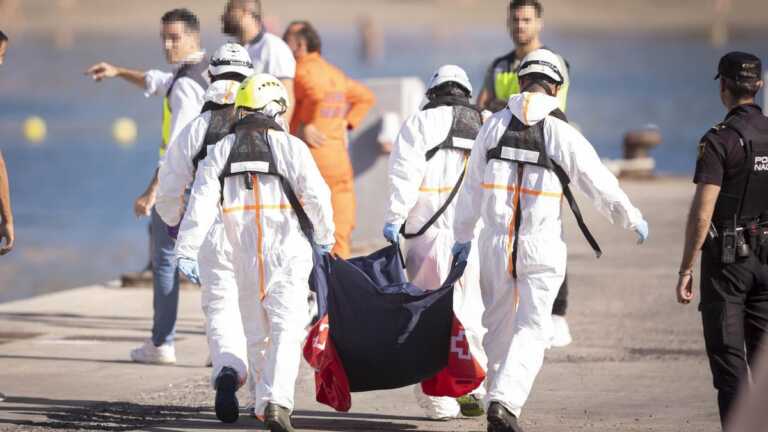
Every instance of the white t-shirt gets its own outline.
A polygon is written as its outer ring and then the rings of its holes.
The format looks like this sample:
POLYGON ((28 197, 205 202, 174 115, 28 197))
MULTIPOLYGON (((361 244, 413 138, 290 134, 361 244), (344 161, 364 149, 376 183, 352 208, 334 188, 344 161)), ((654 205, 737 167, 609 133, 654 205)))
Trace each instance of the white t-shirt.
POLYGON ((254 69, 254 73, 268 73, 279 79, 295 79, 296 63, 293 54, 287 44, 280 38, 270 33, 264 32, 252 42, 246 45, 252 61, 254 69))

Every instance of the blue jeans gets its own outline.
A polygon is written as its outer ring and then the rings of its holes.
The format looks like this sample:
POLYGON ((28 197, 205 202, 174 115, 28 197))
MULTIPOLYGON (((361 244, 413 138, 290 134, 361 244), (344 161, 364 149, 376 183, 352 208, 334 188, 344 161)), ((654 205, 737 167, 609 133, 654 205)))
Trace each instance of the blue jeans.
POLYGON ((153 276, 153 301, 154 313, 152 333, 152 341, 156 347, 166 343, 172 343, 174 339, 178 309, 179 293, 179 278, 176 261, 174 258, 175 240, 169 236, 167 231, 168 227, 153 208, 151 216, 151 229, 153 276))

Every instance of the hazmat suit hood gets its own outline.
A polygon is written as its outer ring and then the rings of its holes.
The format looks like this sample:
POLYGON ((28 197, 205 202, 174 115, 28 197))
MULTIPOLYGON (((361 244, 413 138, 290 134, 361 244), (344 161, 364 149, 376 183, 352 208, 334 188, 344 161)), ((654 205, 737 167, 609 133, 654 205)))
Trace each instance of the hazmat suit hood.
POLYGON ((559 102, 557 98, 541 93, 535 93, 525 92, 523 93, 514 95, 509 98, 508 107, 514 116, 527 125, 532 125, 539 122, 548 116, 551 112, 559 107, 559 102))
POLYGON ((240 85, 240 82, 231 80, 221 80, 211 83, 209 87, 208 87, 204 96, 204 100, 207 102, 211 102, 222 105, 234 104, 236 95, 240 85))

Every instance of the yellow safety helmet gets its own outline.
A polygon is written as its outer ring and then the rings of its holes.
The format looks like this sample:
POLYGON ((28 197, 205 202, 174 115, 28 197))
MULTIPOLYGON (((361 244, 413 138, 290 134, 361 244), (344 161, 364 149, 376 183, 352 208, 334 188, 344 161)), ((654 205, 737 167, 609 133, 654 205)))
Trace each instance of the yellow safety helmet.
POLYGON ((253 111, 263 111, 270 103, 274 102, 280 106, 279 114, 286 112, 288 108, 289 97, 284 85, 276 78, 269 74, 261 73, 263 74, 254 74, 241 83, 236 96, 235 105, 235 109, 245 109, 253 111))

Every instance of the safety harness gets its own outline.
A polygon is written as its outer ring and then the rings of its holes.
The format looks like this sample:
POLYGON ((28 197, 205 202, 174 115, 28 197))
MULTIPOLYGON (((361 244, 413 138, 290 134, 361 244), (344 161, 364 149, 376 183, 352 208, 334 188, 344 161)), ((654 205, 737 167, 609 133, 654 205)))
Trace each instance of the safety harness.
MULTIPOLYGON (((599 245, 585 223, 577 203, 569 186, 570 178, 562 168, 553 160, 549 156, 546 151, 544 135, 544 120, 528 127, 513 115, 508 126, 497 146, 487 151, 487 160, 499 160, 517 163, 523 165, 529 165, 538 166, 552 171, 559 179, 565 196, 582 233, 598 258, 603 254, 599 245)), ((518 202, 515 209, 515 233, 519 232, 522 215, 521 206, 518 202)), ((512 260, 516 262, 519 236, 515 235, 512 252, 512 260)), ((565 115, 559 110, 555 110, 550 115, 565 121, 565 115)))
POLYGON ((232 132, 232 128, 236 121, 236 111, 233 104, 219 104, 208 100, 204 105, 201 113, 210 112, 211 115, 208 128, 205 135, 202 146, 193 158, 193 164, 196 170, 200 161, 207 157, 207 146, 215 144, 232 132))
POLYGON ((242 176, 248 190, 253 190, 252 175, 260 176, 264 175, 277 177, 288 200, 297 217, 302 231, 309 240, 313 238, 314 228, 311 222, 287 178, 277 170, 273 152, 269 143, 268 135, 270 130, 283 131, 282 127, 271 117, 258 113, 253 113, 236 122, 232 128, 235 135, 235 141, 223 171, 219 178, 223 198, 224 182, 227 177, 242 176))
MULTIPOLYGON (((423 110, 436 108, 442 106, 453 106, 453 120, 451 128, 445 140, 427 151, 424 156, 428 163, 439 150, 458 150, 468 155, 471 151, 473 145, 482 124, 482 118, 480 112, 476 106, 470 104, 467 98, 448 96, 435 98, 426 105, 423 110)), ((400 232, 404 238, 409 239, 423 235, 440 217, 448 208, 457 195, 465 177, 466 171, 465 167, 447 199, 444 203, 428 221, 415 233, 405 233, 406 222, 401 227, 400 232)))

